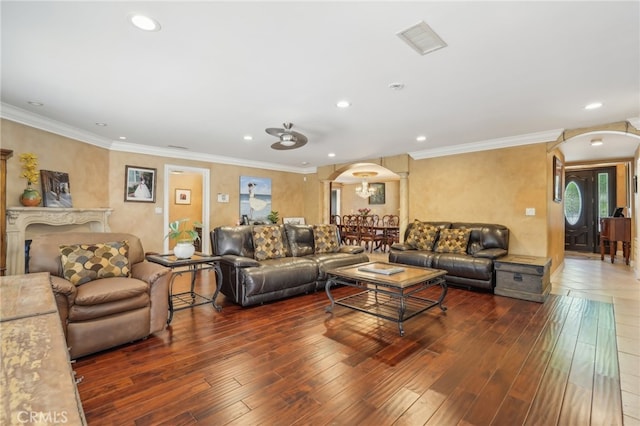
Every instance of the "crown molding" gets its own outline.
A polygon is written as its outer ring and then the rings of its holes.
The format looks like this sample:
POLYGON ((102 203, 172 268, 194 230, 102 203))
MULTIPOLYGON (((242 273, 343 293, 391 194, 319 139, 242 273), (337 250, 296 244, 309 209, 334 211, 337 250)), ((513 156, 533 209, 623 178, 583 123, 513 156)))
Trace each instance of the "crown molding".
POLYGON ((206 162, 217 163, 228 165, 240 166, 287 172, 304 174, 315 173, 317 169, 313 167, 307 168, 300 168, 271 163, 253 161, 231 157, 219 156, 178 149, 155 147, 151 146, 118 141, 112 141, 111 150, 116 151, 152 155, 156 156, 206 162))
POLYGON ((561 135, 564 129, 556 129, 547 131, 487 140, 451 146, 440 147, 407 153, 413 158, 417 160, 451 155, 468 153, 496 149, 554 141, 561 135))
POLYGON ((92 133, 81 130, 63 123, 28 111, 3 102, 1 103, 0 116, 8 120, 16 122, 45 131, 63 136, 106 149, 110 149, 112 141, 110 139, 101 137, 92 133))
POLYGON ((28 111, 3 102, 0 109, 0 117, 35 128, 113 151, 151 155, 176 159, 181 159, 197 161, 201 161, 270 170, 304 174, 316 173, 317 167, 301 168, 272 163, 252 161, 238 158, 219 156, 177 149, 154 147, 152 146, 112 140, 84 131, 68 125, 28 111))

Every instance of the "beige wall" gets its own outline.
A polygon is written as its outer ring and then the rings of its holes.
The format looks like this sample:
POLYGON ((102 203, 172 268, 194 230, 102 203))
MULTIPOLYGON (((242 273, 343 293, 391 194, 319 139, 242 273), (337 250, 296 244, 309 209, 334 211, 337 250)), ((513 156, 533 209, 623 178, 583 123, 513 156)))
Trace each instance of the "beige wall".
MULTIPOLYGON (((19 197, 27 183, 25 179, 19 177, 21 171, 20 154, 28 152, 36 153, 38 157, 38 169, 69 173, 70 186, 74 207, 109 207, 109 186, 106 181, 110 167, 108 150, 82 143, 51 133, 40 130, 3 119, 0 123, 1 129, 0 136, 1 148, 14 150, 13 156, 7 161, 7 189, 6 198, 7 206, 19 206, 19 197)), ((37 188, 41 188, 38 181, 37 188)))
MULTIPOLYGON (((557 149, 552 149, 547 156, 547 165, 546 169, 547 189, 546 200, 548 200, 547 205, 547 235, 548 239, 547 252, 547 257, 551 257, 552 261, 552 265, 551 270, 553 271, 562 264, 564 260, 565 232, 564 199, 560 202, 553 202, 554 185, 553 178, 554 173, 553 158, 556 155, 563 164, 565 160, 563 153, 557 149)), ((563 193, 566 185, 563 169, 562 183, 563 187, 563 193)))
MULTIPOLYGON (((203 168, 210 170, 211 204, 209 222, 211 228, 221 225, 235 224, 239 219, 239 180, 242 175, 272 178, 272 206, 281 216, 305 217, 308 223, 318 223, 322 221, 325 202, 323 198, 328 182, 349 165, 321 166, 316 173, 306 175, 230 165, 111 151, 2 119, 1 147, 14 150, 14 155, 7 163, 7 202, 9 206, 18 205, 18 197, 26 185, 25 179, 19 178, 20 170, 19 155, 24 152, 32 152, 38 155, 40 168, 69 173, 71 191, 75 207, 109 207, 114 210, 110 220, 111 230, 138 234, 149 251, 162 251, 164 234, 163 215, 155 213, 155 208, 164 206, 164 164, 203 168), (124 202, 125 165, 156 168, 156 203, 124 202), (217 193, 229 194, 229 203, 217 202, 217 193)), ((502 224, 510 228, 510 253, 552 257, 554 270, 563 262, 564 228, 563 204, 552 202, 552 155, 563 156, 550 142, 531 145, 419 160, 412 160, 407 154, 373 161, 397 173, 408 173, 409 203, 409 219, 488 222, 502 224), (525 208, 536 208, 536 216, 525 216, 525 208)), ((377 213, 396 213, 398 207, 395 203, 399 187, 398 182, 387 182, 387 204, 378 206, 369 206, 366 200, 343 200, 342 214, 361 207, 370 207, 377 213)), ((619 182, 626 182, 625 171, 619 168, 619 182)), ((346 184, 343 194, 352 194, 351 186, 346 184)), ((619 185, 619 190, 624 192, 624 185, 619 185)))
POLYGON ((550 168, 545 143, 524 146, 412 161, 410 166, 409 185, 409 218, 432 221, 450 221, 496 223, 507 226, 510 230, 509 252, 516 254, 546 256, 548 248, 547 215, 548 193, 550 168), (525 216, 525 208, 536 208, 536 216, 525 216))
POLYGON ((164 207, 164 164, 179 165, 210 169, 211 206, 209 221, 211 229, 220 225, 236 224, 239 218, 239 180, 241 175, 272 178, 272 206, 281 216, 304 216, 310 224, 318 220, 320 193, 315 183, 317 179, 306 178, 300 174, 196 161, 183 160, 150 155, 111 151, 3 119, 1 131, 1 147, 15 151, 7 163, 7 206, 17 206, 19 197, 26 185, 25 179, 19 177, 21 170, 18 158, 22 152, 34 152, 39 158, 39 168, 68 173, 74 207, 109 207, 114 210, 109 220, 111 229, 116 232, 131 232, 140 237, 146 251, 162 251, 166 230, 163 223, 164 215, 155 213, 155 207, 164 207), (126 165, 156 169, 156 203, 124 202, 125 172, 126 165), (218 203, 217 193, 229 194, 229 203, 218 203), (312 214, 306 214, 307 208, 312 214))

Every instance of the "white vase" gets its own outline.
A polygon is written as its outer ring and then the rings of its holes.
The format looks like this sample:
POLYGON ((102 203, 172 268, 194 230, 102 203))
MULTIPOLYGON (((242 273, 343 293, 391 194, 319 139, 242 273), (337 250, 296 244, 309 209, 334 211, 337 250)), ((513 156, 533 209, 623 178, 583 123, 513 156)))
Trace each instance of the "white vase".
POLYGON ((175 256, 180 259, 187 259, 191 257, 195 252, 195 248, 192 242, 178 242, 173 250, 175 256))

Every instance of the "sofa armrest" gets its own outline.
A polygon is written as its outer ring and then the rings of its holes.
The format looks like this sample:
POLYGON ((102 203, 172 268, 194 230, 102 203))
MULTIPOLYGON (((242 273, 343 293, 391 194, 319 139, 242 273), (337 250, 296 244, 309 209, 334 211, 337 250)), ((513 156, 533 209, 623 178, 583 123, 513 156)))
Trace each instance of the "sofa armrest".
POLYGON ((499 248, 493 248, 489 249, 484 249, 477 252, 473 254, 473 257, 480 258, 486 258, 495 260, 496 259, 500 257, 505 256, 508 252, 507 250, 499 248))
POLYGON ((364 247, 360 246, 350 245, 344 245, 339 248, 339 252, 342 253, 355 254, 359 254, 364 252, 364 247))
POLYGON ((396 250, 401 251, 416 250, 415 248, 405 243, 393 243, 390 248, 396 250))
POLYGON ((246 257, 234 255, 222 255, 222 261, 228 263, 237 268, 251 267, 255 267, 260 266, 260 262, 254 259, 246 257))

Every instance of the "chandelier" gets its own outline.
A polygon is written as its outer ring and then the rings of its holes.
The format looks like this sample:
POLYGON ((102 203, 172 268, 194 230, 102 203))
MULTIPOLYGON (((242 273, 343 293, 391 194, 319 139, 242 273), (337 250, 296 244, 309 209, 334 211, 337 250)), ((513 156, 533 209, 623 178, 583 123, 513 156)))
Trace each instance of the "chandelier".
POLYGON ((366 179, 368 177, 377 175, 377 172, 354 172, 352 176, 359 177, 363 178, 361 185, 357 187, 355 191, 357 195, 365 199, 370 197, 375 194, 376 190, 374 188, 370 188, 368 183, 366 179))

